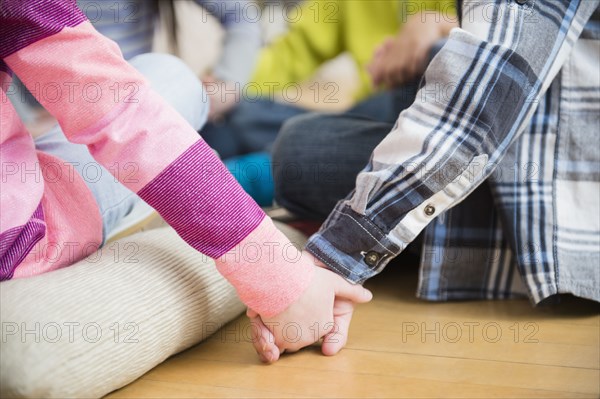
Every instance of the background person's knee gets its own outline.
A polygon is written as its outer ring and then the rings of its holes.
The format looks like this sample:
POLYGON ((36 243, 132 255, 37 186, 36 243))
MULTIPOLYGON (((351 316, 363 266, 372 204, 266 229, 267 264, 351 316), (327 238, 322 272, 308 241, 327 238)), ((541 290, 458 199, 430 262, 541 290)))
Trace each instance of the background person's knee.
POLYGON ((152 88, 156 91, 188 121, 196 131, 200 130, 206 123, 209 109, 209 101, 204 86, 194 72, 180 59, 170 54, 152 53, 138 55, 129 62, 150 81, 152 88))
POLYGON ((273 147, 273 175, 275 190, 274 194, 276 202, 290 211, 302 217, 313 218, 320 218, 319 205, 313 201, 320 196, 318 192, 322 187, 319 171, 326 159, 327 149, 318 144, 319 127, 327 116, 316 114, 306 114, 289 119, 283 126, 273 147))

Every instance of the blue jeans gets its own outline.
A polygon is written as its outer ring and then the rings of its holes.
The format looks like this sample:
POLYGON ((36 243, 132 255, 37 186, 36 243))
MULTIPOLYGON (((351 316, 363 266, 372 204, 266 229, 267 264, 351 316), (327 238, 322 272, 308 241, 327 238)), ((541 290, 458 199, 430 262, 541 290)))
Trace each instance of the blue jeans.
MULTIPOLYGON (((243 99, 222 121, 215 123, 209 123, 200 133, 206 142, 225 159, 241 155, 258 152, 270 151, 284 123, 293 117, 308 113, 309 110, 285 103, 281 103, 265 99, 253 100, 243 99)), ((416 93, 416 82, 398 90, 390 90, 376 94, 358 103, 344 114, 350 114, 385 122, 393 123, 398 116, 399 112, 409 106, 414 99, 414 93, 416 93)))
POLYGON ((356 175, 367 165, 373 150, 392 129, 394 123, 377 121, 357 115, 327 115, 312 113, 291 119, 284 125, 274 146, 273 155, 274 196, 277 203, 300 218, 322 221, 327 217, 338 201, 346 197, 355 186, 356 175))
MULTIPOLYGON (((59 125, 35 140, 36 149, 50 154, 72 164, 77 172, 81 175, 94 196, 100 211, 103 223, 103 239, 105 239, 112 229, 142 200, 135 194, 124 186, 105 168, 96 162, 85 145, 71 143, 66 138, 59 125), (85 177, 92 174, 90 170, 94 172, 93 176, 85 177)), ((171 55, 150 53, 136 56, 129 62, 148 79, 153 88, 157 92, 187 120, 197 131, 206 123, 208 111, 208 105, 203 86, 193 72, 179 59, 171 55)))
POLYGON ((239 104, 220 121, 215 123, 208 123, 200 133, 204 140, 214 149, 218 152, 222 159, 226 159, 245 154, 269 150, 284 122, 290 118, 307 112, 308 110, 291 105, 264 99, 252 100, 242 98, 239 104))
MULTIPOLYGON (((223 160, 241 155, 258 152, 271 152, 272 147, 284 123, 293 117, 308 113, 307 109, 284 103, 280 103, 267 99, 252 99, 242 98, 240 103, 221 121, 216 123, 208 123, 200 133, 206 142, 219 153, 223 160)), ((342 114, 361 117, 392 124, 396 121, 400 112, 410 106, 414 100, 420 78, 400 88, 389 90, 375 94, 358 103, 349 110, 342 114)), ((430 49, 429 57, 430 61, 446 42, 443 38, 430 49)))
MULTIPOLYGON (((296 215, 307 219, 324 220, 334 208, 337 202, 349 195, 354 188, 356 176, 367 165, 373 150, 391 130, 400 113, 411 105, 415 99, 418 87, 418 80, 405 86, 376 95, 359 104, 348 112, 338 115, 309 114, 292 118, 283 126, 273 147, 273 164, 274 196, 277 203, 296 215)), ((429 56, 430 61, 444 44, 446 40, 441 40, 432 47, 429 56)))
POLYGON ((410 106, 415 98, 418 86, 415 82, 408 85, 376 95, 345 113, 337 115, 312 113, 292 118, 284 124, 273 147, 273 166, 274 196, 277 203, 299 217, 314 220, 324 220, 339 200, 347 196, 354 187, 357 174, 366 166, 373 150, 391 130, 400 112, 410 106))
MULTIPOLYGON (((290 105, 266 100, 251 101, 243 100, 225 120, 217 124, 209 124, 200 134, 225 160, 225 164, 249 195, 262 206, 272 206, 274 189, 273 175, 270 169, 272 147, 286 121, 301 118, 306 114, 313 115, 307 110, 290 105)), ((342 115, 363 118, 393 125, 399 113, 413 102, 417 87, 416 82, 399 89, 390 90, 376 94, 357 104, 342 115)), ((341 129, 332 128, 327 140, 337 141, 343 139, 344 133, 341 129)), ((311 147, 310 139, 297 144, 304 149, 311 147)), ((273 163, 273 171, 279 171, 278 166, 273 163)), ((300 131, 297 139, 302 140, 302 135, 300 131)), ((362 156, 359 162, 366 163, 362 156)), ((333 143, 322 143, 327 147, 333 143)), ((319 138, 315 138, 316 142, 320 142, 319 138)), ((335 117, 331 115, 323 118, 335 117)), ((291 147, 289 151, 295 151, 291 147)))

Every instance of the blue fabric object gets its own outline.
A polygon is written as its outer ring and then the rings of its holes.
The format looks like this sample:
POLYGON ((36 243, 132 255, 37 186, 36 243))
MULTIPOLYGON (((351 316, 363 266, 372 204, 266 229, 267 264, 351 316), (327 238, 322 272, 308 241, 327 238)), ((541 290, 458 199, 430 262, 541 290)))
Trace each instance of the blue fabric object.
POLYGON ((265 152, 257 152, 228 159, 224 162, 226 166, 247 193, 261 206, 271 206, 273 202, 274 192, 274 188, 273 177, 271 167, 271 157, 269 153, 265 152))
POLYGON ((265 99, 253 100, 242 98, 240 102, 222 121, 207 124, 200 134, 207 143, 218 152, 220 156, 224 159, 255 152, 269 151, 285 121, 295 116, 303 114, 308 110, 293 105, 281 103, 265 99))

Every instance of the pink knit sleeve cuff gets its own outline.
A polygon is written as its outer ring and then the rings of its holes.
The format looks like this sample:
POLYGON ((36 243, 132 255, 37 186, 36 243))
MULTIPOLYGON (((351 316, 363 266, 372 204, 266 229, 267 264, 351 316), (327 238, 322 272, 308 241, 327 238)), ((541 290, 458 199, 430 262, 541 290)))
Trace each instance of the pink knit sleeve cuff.
POLYGON ((265 217, 258 227, 242 241, 228 252, 215 260, 218 270, 236 289, 241 300, 250 308, 257 312, 263 317, 272 317, 284 311, 301 296, 310 283, 314 272, 314 265, 302 251, 277 229, 269 217, 265 217))

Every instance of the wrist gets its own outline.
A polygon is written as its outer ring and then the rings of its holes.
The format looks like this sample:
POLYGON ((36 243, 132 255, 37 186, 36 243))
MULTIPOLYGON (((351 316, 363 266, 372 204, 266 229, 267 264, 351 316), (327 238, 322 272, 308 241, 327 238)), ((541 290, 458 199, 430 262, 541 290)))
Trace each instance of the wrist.
POLYGON ((325 263, 311 253, 305 250, 304 253, 307 258, 310 262, 312 264, 318 267, 330 270, 325 263))
POLYGON ((284 311, 302 295, 311 282, 314 272, 314 264, 307 254, 297 249, 298 247, 276 228, 270 218, 266 217, 253 232, 226 254, 215 260, 219 272, 235 287, 243 303, 264 317, 272 317, 284 311))

